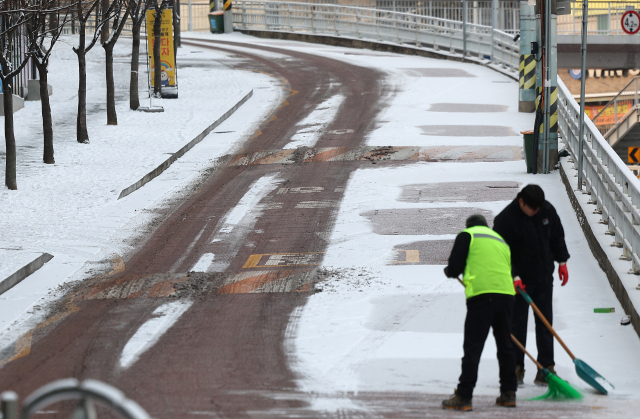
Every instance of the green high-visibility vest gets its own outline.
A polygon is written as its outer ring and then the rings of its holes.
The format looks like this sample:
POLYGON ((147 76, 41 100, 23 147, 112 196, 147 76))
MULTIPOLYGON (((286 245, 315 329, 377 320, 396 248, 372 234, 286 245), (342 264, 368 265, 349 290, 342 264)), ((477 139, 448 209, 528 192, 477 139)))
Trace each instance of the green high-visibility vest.
POLYGON ((510 248, 498 233, 484 226, 476 226, 463 230, 472 236, 463 279, 466 297, 470 298, 481 294, 492 293, 515 295, 511 270, 511 263, 510 248))

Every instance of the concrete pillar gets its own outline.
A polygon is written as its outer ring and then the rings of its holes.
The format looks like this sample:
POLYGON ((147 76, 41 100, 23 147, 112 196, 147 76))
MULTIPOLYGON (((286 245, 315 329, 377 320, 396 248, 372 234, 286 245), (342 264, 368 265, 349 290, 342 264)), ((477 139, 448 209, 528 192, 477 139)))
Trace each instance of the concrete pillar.
POLYGON ((536 20, 534 12, 534 6, 528 4, 527 1, 520 1, 520 37, 519 94, 519 112, 533 113, 535 110, 536 57, 531 54, 531 42, 536 42, 536 20))
POLYGON ((233 32, 233 28, 232 5, 232 0, 224 0, 223 6, 224 16, 224 33, 231 33, 233 32))

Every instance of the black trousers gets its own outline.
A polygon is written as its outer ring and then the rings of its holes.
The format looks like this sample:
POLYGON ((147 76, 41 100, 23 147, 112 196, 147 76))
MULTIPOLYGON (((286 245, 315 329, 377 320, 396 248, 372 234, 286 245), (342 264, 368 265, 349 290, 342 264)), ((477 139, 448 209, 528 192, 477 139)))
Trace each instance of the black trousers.
MULTIPOLYGON (((530 284, 526 284, 526 291, 536 305, 549 322, 553 325, 553 311, 552 307, 553 285, 553 278, 549 278, 538 283, 530 284)), ((554 360, 554 348, 553 335, 534 312, 535 324, 536 342, 538 354, 537 359, 540 364, 546 367, 555 365, 554 360)), ((522 344, 526 346, 527 334, 527 327, 529 312, 529 304, 518 294, 515 301, 512 329, 512 333, 522 344)), ((518 350, 516 353, 516 364, 524 367, 524 362, 525 356, 523 352, 518 350)))
POLYGON ((514 297, 509 294, 483 294, 467 299, 467 313, 465 322, 464 347, 464 356, 462 360, 462 371, 456 393, 461 397, 471 399, 477 380, 480 358, 491 327, 496 342, 500 373, 500 391, 517 391, 517 383, 515 375, 515 360, 514 347, 510 335, 510 331, 514 301, 514 297))

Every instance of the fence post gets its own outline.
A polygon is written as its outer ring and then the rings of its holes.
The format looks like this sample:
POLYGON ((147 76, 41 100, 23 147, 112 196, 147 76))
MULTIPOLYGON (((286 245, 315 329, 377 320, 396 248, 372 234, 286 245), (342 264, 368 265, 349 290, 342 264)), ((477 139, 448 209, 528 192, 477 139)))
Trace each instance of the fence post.
POLYGON ((467 0, 463 0, 462 22, 463 36, 463 57, 466 57, 467 43, 466 27, 467 15, 467 0))
POLYGON ((191 0, 188 0, 188 30, 189 32, 193 31, 192 14, 192 4, 191 0))
POLYGON ((497 29, 498 21, 498 9, 499 5, 498 0, 492 0, 492 18, 491 41, 491 51, 490 62, 495 62, 494 57, 494 46, 495 30, 497 29))
POLYGON ((18 394, 12 391, 4 391, 0 396, 0 411, 2 414, 3 419, 18 419, 18 394))

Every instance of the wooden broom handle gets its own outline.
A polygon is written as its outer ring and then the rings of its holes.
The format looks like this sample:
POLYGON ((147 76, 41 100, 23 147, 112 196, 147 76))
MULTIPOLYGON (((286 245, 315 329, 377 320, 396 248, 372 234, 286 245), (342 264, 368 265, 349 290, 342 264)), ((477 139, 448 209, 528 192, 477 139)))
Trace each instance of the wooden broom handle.
POLYGON ((537 367, 541 370, 543 369, 543 366, 535 360, 532 356, 525 348, 517 339, 513 334, 511 334, 511 338, 520 349, 535 363, 537 367))
POLYGON ((537 307, 531 300, 530 304, 533 309, 540 319, 551 332, 572 359, 575 360, 575 357, 569 349, 558 335, 544 316, 537 307))

